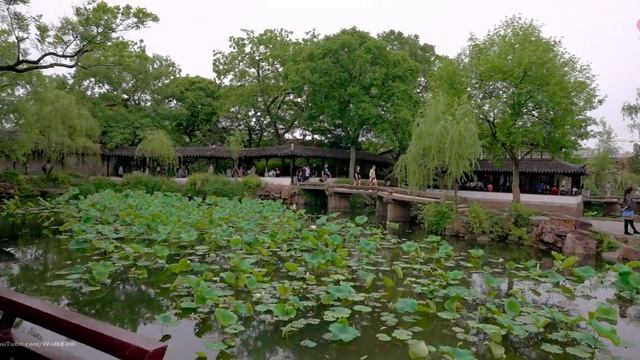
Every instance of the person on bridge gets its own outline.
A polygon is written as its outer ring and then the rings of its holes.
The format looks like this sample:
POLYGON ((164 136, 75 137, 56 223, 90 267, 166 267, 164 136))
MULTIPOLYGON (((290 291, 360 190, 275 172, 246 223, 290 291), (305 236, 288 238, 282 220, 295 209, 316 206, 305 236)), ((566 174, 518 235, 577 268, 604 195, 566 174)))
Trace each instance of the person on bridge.
POLYGON ((361 180, 360 171, 360 167, 358 166, 355 167, 354 176, 354 181, 353 185, 355 186, 359 186, 361 185, 360 178, 361 180))
POLYGON ((624 220, 624 231, 625 235, 629 235, 640 234, 640 232, 635 228, 634 221, 634 216, 632 195, 633 187, 629 185, 624 191, 624 197, 622 207, 622 216, 624 220), (629 225, 633 231, 633 233, 629 232, 629 225))
POLYGON ((370 186, 375 187, 377 187, 376 170, 376 166, 374 165, 372 165, 370 170, 369 175, 370 186))

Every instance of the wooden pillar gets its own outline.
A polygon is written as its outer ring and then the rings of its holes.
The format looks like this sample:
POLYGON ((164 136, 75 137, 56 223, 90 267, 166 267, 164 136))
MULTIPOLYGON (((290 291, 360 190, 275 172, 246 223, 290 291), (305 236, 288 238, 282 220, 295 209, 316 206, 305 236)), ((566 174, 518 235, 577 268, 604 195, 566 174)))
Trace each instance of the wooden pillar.
POLYGON ((106 172, 106 176, 109 177, 110 175, 110 157, 108 154, 106 157, 106 165, 107 167, 106 172))
MULTIPOLYGON (((294 173, 295 168, 294 163, 295 165, 295 156, 292 156, 290 160, 290 176, 291 184, 294 184, 294 180, 295 172, 294 173)), ((284 162, 283 163, 284 165, 284 162)))

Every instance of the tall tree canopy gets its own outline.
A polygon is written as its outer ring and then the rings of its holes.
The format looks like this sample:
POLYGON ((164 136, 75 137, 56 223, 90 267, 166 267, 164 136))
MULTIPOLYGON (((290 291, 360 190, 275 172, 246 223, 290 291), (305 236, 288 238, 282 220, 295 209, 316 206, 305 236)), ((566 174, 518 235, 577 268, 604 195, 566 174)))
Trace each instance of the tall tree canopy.
POLYGON ((628 121, 630 121, 629 128, 632 131, 637 131, 640 135, 640 89, 637 89, 636 97, 635 102, 624 102, 622 109, 623 118, 628 121))
POLYGON ((135 145, 141 141, 146 133, 151 129, 164 127, 162 121, 152 115, 151 106, 156 100, 156 91, 172 79, 180 74, 180 69, 170 58, 158 55, 148 55, 144 44, 119 39, 85 56, 84 62, 93 65, 85 69, 77 69, 72 78, 72 86, 80 96, 84 98, 92 114, 101 122, 103 142, 110 147, 125 145, 135 145))
POLYGON ((293 51, 302 43, 292 38, 292 33, 283 29, 268 29, 259 34, 249 30, 243 30, 244 36, 230 37, 230 52, 215 51, 213 55, 213 69, 216 81, 227 86, 224 91, 224 114, 227 119, 242 123, 246 133, 246 138, 249 146, 259 146, 265 136, 271 135, 279 145, 284 143, 286 136, 296 127, 301 107, 300 100, 294 95, 284 73, 285 67, 291 63, 293 51))
POLYGON ((90 0, 81 5, 73 7, 73 15, 61 17, 56 24, 48 24, 42 21, 42 15, 32 15, 29 11, 30 0, 0 0, 0 73, 5 72, 21 73, 57 67, 72 68, 85 65, 83 61, 84 55, 96 50, 118 38, 125 32, 142 28, 151 22, 158 22, 158 16, 140 7, 110 5, 103 1, 90 0))
POLYGON ((30 145, 18 147, 18 153, 8 154, 15 160, 24 160, 34 151, 40 151, 47 157, 53 159, 59 159, 68 154, 84 154, 97 152, 99 148, 98 143, 100 130, 99 124, 82 105, 78 103, 74 97, 62 90, 56 89, 50 84, 43 84, 43 86, 24 97, 16 104, 16 122, 13 126, 19 131, 15 142, 30 145))
POLYGON ((155 112, 167 122, 167 127, 171 129, 174 135, 184 143, 191 144, 219 144, 224 142, 224 138, 227 133, 220 128, 218 118, 219 97, 220 87, 215 81, 197 76, 175 77, 156 91, 158 97, 155 112))
POLYGON ((520 201, 519 170, 520 160, 536 150, 542 150, 557 154, 575 149, 580 141, 589 137, 589 126, 595 122, 587 113, 600 105, 601 100, 598 96, 594 78, 589 67, 582 64, 565 50, 560 41, 542 35, 540 27, 532 21, 516 17, 507 19, 481 39, 472 37, 467 48, 462 55, 467 67, 470 78, 470 96, 477 116, 481 124, 481 132, 489 153, 496 159, 510 159, 513 163, 512 190, 514 203, 520 201))
POLYGON ((300 49, 295 64, 290 67, 290 75, 299 96, 305 98, 304 126, 314 133, 329 138, 339 139, 351 149, 349 176, 353 176, 356 158, 356 149, 364 137, 379 135, 390 135, 388 123, 410 122, 414 111, 418 105, 416 88, 418 69, 414 62, 401 52, 389 50, 384 42, 356 28, 351 28, 323 38, 300 49))

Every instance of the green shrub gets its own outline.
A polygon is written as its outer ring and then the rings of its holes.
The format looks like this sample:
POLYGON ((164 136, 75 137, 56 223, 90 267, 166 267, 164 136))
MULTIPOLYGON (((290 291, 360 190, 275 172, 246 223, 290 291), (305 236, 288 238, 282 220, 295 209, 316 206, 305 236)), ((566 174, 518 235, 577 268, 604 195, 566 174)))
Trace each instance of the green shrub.
POLYGON ((526 228, 530 223, 530 219, 533 214, 531 210, 526 209, 521 203, 514 203, 511 208, 511 219, 513 226, 520 228, 526 228))
POLYGON ((240 198, 244 196, 245 190, 242 182, 225 177, 206 174, 195 174, 189 177, 186 190, 188 195, 195 196, 205 197, 210 195, 214 196, 230 198, 240 198))
POLYGON ((364 213, 367 208, 369 204, 366 197, 363 194, 355 193, 351 195, 350 200, 350 206, 351 214, 354 215, 360 215, 364 213))
POLYGON ((615 240, 609 235, 605 233, 597 231, 592 231, 593 239, 597 242, 599 250, 603 252, 616 251, 619 247, 619 243, 615 240))
POLYGON ((453 206, 449 203, 431 203, 424 206, 419 214, 420 221, 428 233, 433 234, 443 234, 447 226, 452 222, 454 217, 453 206))
POLYGON ((124 176, 123 189, 142 190, 148 193, 162 192, 175 193, 182 193, 181 188, 175 181, 162 177, 158 177, 139 174, 128 174, 124 176))
POLYGON ((492 214, 485 208, 473 202, 470 206, 466 214, 467 216, 467 223, 469 231, 473 234, 478 235, 489 234, 491 231, 491 218, 492 214))
POLYGON ((250 175, 243 178, 240 182, 244 191, 245 195, 247 195, 254 196, 258 190, 262 186, 262 182, 260 178, 258 176, 254 175, 250 175))
POLYGON ((57 185, 69 185, 73 182, 72 176, 68 174, 63 172, 53 171, 46 179, 50 184, 57 185))
POLYGON ((19 173, 15 171, 9 170, 5 170, 7 171, 0 172, 0 182, 10 183, 16 185, 20 184, 21 182, 21 177, 19 173))
POLYGON ((117 191, 120 186, 113 181, 106 178, 99 178, 101 177, 91 179, 81 184, 77 187, 79 191, 79 195, 85 196, 93 194, 107 190, 112 190, 117 191))

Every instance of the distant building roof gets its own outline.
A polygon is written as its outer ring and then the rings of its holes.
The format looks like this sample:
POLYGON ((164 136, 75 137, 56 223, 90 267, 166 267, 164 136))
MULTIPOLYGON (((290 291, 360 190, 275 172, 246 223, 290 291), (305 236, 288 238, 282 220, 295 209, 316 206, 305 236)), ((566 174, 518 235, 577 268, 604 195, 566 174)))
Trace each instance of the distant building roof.
MULTIPOLYGON (((559 160, 547 158, 525 158, 520 161, 520 173, 545 174, 585 175, 588 175, 585 166, 577 165, 559 160)), ((495 162, 491 160, 480 160, 476 172, 499 173, 512 173, 512 162, 509 160, 505 160, 501 162, 495 162)))
MULTIPOLYGON (((293 144, 289 144, 267 147, 241 149, 240 158, 261 158, 284 157, 320 158, 346 160, 350 158, 350 150, 346 149, 330 149, 311 146, 304 146, 293 144)), ((176 151, 180 157, 203 158, 231 158, 231 153, 228 148, 214 146, 210 147, 177 147, 176 151)), ((356 158, 360 161, 364 161, 390 165, 393 164, 393 160, 390 156, 384 155, 377 155, 362 151, 357 151, 356 158)), ((101 154, 110 156, 131 157, 136 157, 136 147, 120 147, 113 150, 103 149, 101 154)))

